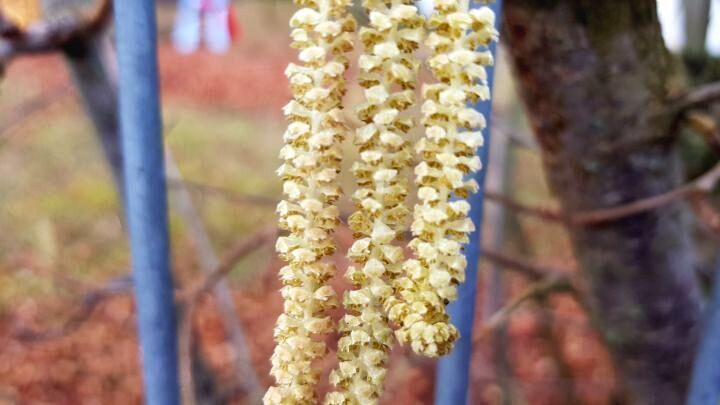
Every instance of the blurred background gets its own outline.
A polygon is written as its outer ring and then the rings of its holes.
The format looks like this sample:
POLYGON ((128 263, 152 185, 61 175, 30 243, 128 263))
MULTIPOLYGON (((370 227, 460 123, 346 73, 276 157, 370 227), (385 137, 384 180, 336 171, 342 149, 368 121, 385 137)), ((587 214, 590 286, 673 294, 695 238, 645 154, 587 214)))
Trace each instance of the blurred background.
MULTIPOLYGON (((0 404, 128 404, 142 401, 133 306, 128 287, 129 260, 121 210, 110 170, 103 157, 92 126, 61 53, 16 57, 6 66, 0 89, 0 404)), ((197 299, 183 322, 184 379, 192 381, 198 403, 243 403, 251 388, 246 373, 256 373, 261 386, 267 385, 274 319, 282 308, 276 277, 279 266, 270 236, 247 249, 248 238, 260 239, 275 222, 274 206, 282 191, 274 173, 285 124, 280 108, 291 98, 283 71, 296 54, 289 47, 288 21, 294 9, 292 2, 276 0, 234 0, 235 40, 227 52, 176 50, 171 41, 176 9, 174 2, 158 1, 160 47, 159 52, 166 145, 177 170, 170 170, 172 255, 178 289, 203 279, 203 255, 208 256, 207 239, 220 259, 236 252, 228 277, 222 282, 240 318, 234 318, 220 294, 197 299), (246 352, 253 368, 241 367, 246 352)), ((606 352, 575 300, 564 295, 537 297, 500 322, 492 316, 529 283, 514 273, 498 278, 497 261, 482 264, 485 282, 478 301, 479 315, 471 383, 476 404, 610 404, 616 394, 617 380, 606 352), (491 334, 485 326, 488 321, 497 323, 491 334)), ((522 203, 554 209, 558 207, 546 184, 540 158, 514 90, 513 78, 501 50, 496 81, 494 142, 488 187, 492 191, 522 203)), ((484 230, 486 243, 500 255, 523 257, 536 267, 559 269, 571 275, 576 266, 564 227, 534 216, 515 216, 490 201, 484 230)), ((383 403, 430 404, 433 390, 433 363, 395 349, 383 403)), ((659 0, 658 7, 668 48, 679 55, 687 46, 680 0, 659 0)), ((709 55, 720 55, 720 3, 713 12, 706 42, 709 55)), ((351 242, 351 234, 338 232, 341 253, 351 242)), ((355 85, 348 94, 348 105, 360 100, 361 92, 355 85)), ((340 253, 333 258, 341 270, 348 265, 340 253)), ((346 170, 343 181, 349 189, 353 183, 346 170)), ((347 167, 354 158, 348 142, 347 167)), ((348 287, 338 276, 337 288, 348 287)))

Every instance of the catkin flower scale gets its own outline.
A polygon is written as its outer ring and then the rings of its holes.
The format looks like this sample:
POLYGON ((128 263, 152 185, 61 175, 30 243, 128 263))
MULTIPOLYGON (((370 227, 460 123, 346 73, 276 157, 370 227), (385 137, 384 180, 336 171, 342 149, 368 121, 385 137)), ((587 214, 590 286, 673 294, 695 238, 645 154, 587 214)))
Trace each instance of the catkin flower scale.
POLYGON ((449 353, 458 337, 458 331, 449 321, 445 306, 457 298, 457 284, 464 282, 466 262, 462 250, 475 228, 468 216, 470 206, 464 199, 479 189, 477 182, 466 178, 469 174, 482 169, 482 163, 475 152, 483 145, 482 130, 486 126, 485 117, 467 104, 488 100, 490 95, 484 66, 493 63, 491 53, 477 50, 496 38, 493 11, 486 7, 470 10, 470 0, 436 0, 436 12, 428 21, 429 34, 426 43, 434 53, 426 62, 437 82, 423 86, 423 104, 421 108, 426 135, 416 144, 415 151, 420 160, 414 171, 419 201, 414 210, 411 228, 414 238, 409 244, 416 257, 405 262, 402 277, 397 282, 398 297, 385 302, 390 318, 401 327, 395 332, 399 341, 410 345, 419 354, 433 357, 449 353))
POLYGON ((315 337, 334 331, 333 323, 326 312, 338 305, 335 293, 328 283, 335 272, 334 266, 322 260, 336 250, 330 235, 339 222, 336 203, 342 194, 337 182, 342 157, 339 146, 348 130, 342 120, 341 101, 345 93, 343 74, 347 69, 348 61, 342 54, 352 48, 350 33, 355 30, 355 23, 347 14, 348 0, 295 0, 301 7, 290 20, 292 47, 299 49, 298 58, 301 64, 290 64, 285 72, 294 98, 282 109, 289 122, 283 137, 285 144, 279 154, 284 163, 276 170, 283 183, 283 192, 286 199, 278 204, 279 227, 288 233, 277 239, 276 248, 280 258, 287 262, 278 275, 285 286, 280 290, 284 301, 283 314, 278 318, 274 334, 277 345, 271 359, 271 373, 277 383, 268 390, 264 398, 264 404, 317 404, 315 388, 321 373, 313 368, 313 362, 326 354, 325 343, 315 337))
POLYGON ((341 335, 338 345, 339 366, 331 373, 330 380, 337 389, 326 397, 326 404, 376 404, 382 391, 389 351, 394 342, 394 336, 384 309, 385 303, 393 298, 395 292, 393 281, 400 272, 404 257, 403 250, 394 244, 406 229, 411 212, 404 202, 408 194, 407 170, 413 160, 407 133, 414 125, 414 121, 403 113, 415 102, 416 75, 420 64, 412 54, 419 46, 423 36, 423 20, 410 0, 365 0, 363 6, 368 10, 370 26, 360 30, 360 38, 366 53, 360 56, 358 62, 360 69, 359 83, 364 89, 365 103, 357 109, 357 118, 365 124, 356 131, 354 140, 361 157, 352 167, 358 188, 352 195, 357 210, 349 217, 348 222, 357 239, 348 252, 348 256, 355 264, 348 269, 346 276, 354 285, 354 289, 345 294, 343 304, 346 311, 339 328, 341 335))

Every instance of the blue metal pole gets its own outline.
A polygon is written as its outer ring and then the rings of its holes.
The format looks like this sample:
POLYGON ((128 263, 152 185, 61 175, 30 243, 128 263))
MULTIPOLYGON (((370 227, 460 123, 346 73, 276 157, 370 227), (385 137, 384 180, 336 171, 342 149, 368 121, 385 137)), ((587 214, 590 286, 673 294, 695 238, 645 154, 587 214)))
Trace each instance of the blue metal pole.
MULTIPOLYGON (((465 405, 468 401, 469 372, 472 355, 472 337, 478 279, 478 269, 481 245, 481 226, 483 219, 483 207, 485 187, 486 169, 482 169, 474 176, 480 187, 479 192, 470 197, 471 210, 470 216, 476 226, 476 230, 470 236, 470 240, 465 252, 467 260, 466 281, 459 288, 459 299, 451 304, 448 309, 453 323, 458 329, 461 336, 452 352, 439 361, 436 378, 435 391, 435 405, 465 405)), ((487 128, 485 134, 485 144, 478 152, 485 168, 489 167, 488 163, 492 109, 492 102, 481 102, 474 107, 487 118, 487 128)), ((499 26, 501 20, 502 0, 497 0, 489 6, 496 12, 496 25, 499 26)), ((492 90, 494 83, 494 68, 490 66, 487 70, 488 76, 488 84, 492 90)), ((497 44, 493 43, 490 47, 491 52, 496 55, 497 44)))
POLYGON ((712 300, 709 304, 704 332, 695 361, 687 405, 715 405, 720 403, 720 271, 718 271, 714 283, 712 300))
POLYGON ((170 270, 167 203, 158 81, 155 2, 146 0, 115 0, 114 5, 119 71, 120 125, 124 161, 126 201, 138 322, 146 403, 150 405, 176 405, 180 403, 178 376, 176 314, 173 298, 173 283, 170 270))

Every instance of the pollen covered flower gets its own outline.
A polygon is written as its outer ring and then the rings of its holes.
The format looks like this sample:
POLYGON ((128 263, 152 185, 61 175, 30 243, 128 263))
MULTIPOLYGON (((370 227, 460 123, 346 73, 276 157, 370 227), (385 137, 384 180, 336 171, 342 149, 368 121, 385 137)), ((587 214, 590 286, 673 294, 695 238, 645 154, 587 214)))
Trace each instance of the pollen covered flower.
POLYGON ((334 405, 346 404, 355 405, 376 404, 382 392, 389 352, 395 340, 383 307, 394 296, 393 281, 400 274, 404 257, 402 248, 393 244, 406 232, 411 213, 405 202, 408 192, 408 174, 412 159, 407 133, 413 126, 413 120, 405 116, 404 111, 416 101, 414 92, 419 61, 413 56, 423 36, 424 22, 411 0, 365 0, 363 4, 369 14, 370 26, 362 29, 359 35, 367 54, 360 56, 360 84, 364 88, 365 102, 358 108, 358 118, 365 124, 356 131, 355 142, 361 158, 351 167, 359 187, 352 197, 357 209, 348 220, 357 240, 349 250, 348 256, 356 264, 348 269, 347 276, 355 288, 345 295, 343 302, 346 313, 339 326, 341 337, 338 344, 338 368, 331 373, 330 379, 336 390, 327 395, 326 403, 334 405))
POLYGON ((343 75, 348 67, 348 60, 342 55, 352 49, 351 33, 355 31, 355 21, 346 13, 350 0, 294 0, 302 8, 295 13, 290 22, 294 47, 298 49, 300 64, 291 64, 286 71, 294 98, 283 110, 289 122, 280 156, 284 162, 277 172, 283 182, 283 189, 286 199, 278 205, 279 226, 288 233, 277 240, 276 249, 287 265, 280 270, 280 277, 284 285, 281 291, 285 304, 283 314, 278 318, 274 334, 277 345, 272 356, 271 374, 277 383, 268 390, 264 398, 264 404, 317 404, 315 389, 320 371, 313 369, 313 362, 325 356, 326 350, 324 342, 315 336, 332 332, 333 324, 325 311, 338 305, 335 293, 327 283, 336 270, 322 259, 335 251, 331 235, 339 221, 336 203, 342 194, 336 180, 341 160, 340 144, 348 130, 342 121, 341 102, 346 90, 343 75))
POLYGON ((457 298, 457 284, 464 282, 466 261, 461 250, 474 226, 468 215, 471 206, 464 199, 477 190, 478 184, 473 180, 466 180, 469 174, 482 168, 476 153, 483 142, 481 130, 485 127, 485 118, 467 104, 489 99, 490 93, 486 79, 485 66, 492 63, 491 53, 484 50, 497 35, 494 25, 494 14, 488 6, 470 10, 470 0, 436 0, 436 13, 427 22, 429 33, 426 43, 433 52, 427 63, 437 83, 423 85, 424 102, 422 108, 425 136, 416 144, 416 152, 421 161, 415 168, 415 181, 418 187, 419 201, 414 210, 411 228, 414 238, 409 244, 416 257, 403 265, 403 277, 398 278, 399 294, 387 304, 390 319, 399 325, 396 335, 399 341, 410 344, 416 353, 432 357, 446 354, 451 351, 458 334, 457 329, 450 323, 445 306, 457 298))

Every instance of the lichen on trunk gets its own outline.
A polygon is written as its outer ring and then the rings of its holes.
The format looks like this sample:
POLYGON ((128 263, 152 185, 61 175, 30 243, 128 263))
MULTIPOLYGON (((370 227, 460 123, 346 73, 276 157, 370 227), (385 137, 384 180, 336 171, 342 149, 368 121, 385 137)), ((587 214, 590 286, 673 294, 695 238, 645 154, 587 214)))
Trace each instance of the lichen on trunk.
MULTIPOLYGON (((665 113, 669 94, 667 86, 673 66, 663 43, 654 0, 619 1, 559 0, 507 0, 504 38, 510 50, 520 89, 533 127, 542 149, 543 159, 551 186, 568 212, 578 212, 612 207, 662 193, 680 185, 684 175, 671 138, 672 117, 665 113)), ((596 226, 574 227, 569 230, 586 284, 588 312, 612 354, 632 402, 643 404, 681 404, 686 391, 699 328, 700 297, 692 267, 692 257, 686 206, 680 202, 648 212, 596 226)))

